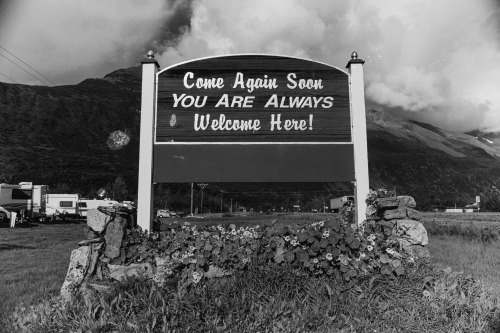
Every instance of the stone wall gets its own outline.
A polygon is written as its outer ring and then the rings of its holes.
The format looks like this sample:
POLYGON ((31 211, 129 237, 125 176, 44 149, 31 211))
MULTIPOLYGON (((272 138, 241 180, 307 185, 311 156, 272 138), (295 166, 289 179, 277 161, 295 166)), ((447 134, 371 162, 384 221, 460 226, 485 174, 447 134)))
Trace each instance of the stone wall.
MULTIPOLYGON (((85 230, 85 240, 78 243, 79 248, 72 251, 71 259, 66 278, 61 289, 61 295, 65 300, 69 301, 76 295, 80 293, 86 296, 111 290, 108 286, 113 281, 118 281, 131 277, 153 278, 154 274, 162 265, 156 262, 154 266, 150 263, 130 263, 130 255, 137 250, 141 242, 141 235, 135 225, 135 220, 133 212, 123 207, 117 208, 103 208, 89 210, 85 230)), ((367 222, 378 225, 386 235, 391 237, 399 243, 400 249, 416 258, 428 257, 429 253, 425 246, 428 242, 427 233, 420 221, 421 215, 415 208, 416 204, 413 198, 408 196, 397 196, 399 197, 379 198, 367 207, 367 222)), ((211 265, 205 276, 209 278, 225 276, 227 273, 211 265)))
POLYGON ((105 291, 107 283, 113 279, 120 280, 130 276, 152 278, 153 268, 150 263, 124 265, 126 258, 125 246, 134 244, 134 238, 136 243, 140 242, 139 232, 135 228, 135 216, 133 211, 123 207, 116 208, 102 208, 89 210, 87 217, 87 226, 84 230, 85 240, 78 243, 78 248, 72 251, 70 262, 66 278, 61 289, 61 296, 68 301, 76 294, 81 291, 90 290, 105 291), (128 241, 124 242, 127 237, 128 241))
POLYGON ((415 200, 410 196, 398 196, 394 197, 378 198, 372 204, 368 206, 366 211, 367 223, 376 223, 383 226, 384 232, 388 231, 385 235, 392 235, 399 243, 401 250, 417 258, 429 257, 429 253, 426 247, 428 240, 427 232, 423 225, 419 222, 422 216, 420 212, 415 210, 416 204, 415 200))

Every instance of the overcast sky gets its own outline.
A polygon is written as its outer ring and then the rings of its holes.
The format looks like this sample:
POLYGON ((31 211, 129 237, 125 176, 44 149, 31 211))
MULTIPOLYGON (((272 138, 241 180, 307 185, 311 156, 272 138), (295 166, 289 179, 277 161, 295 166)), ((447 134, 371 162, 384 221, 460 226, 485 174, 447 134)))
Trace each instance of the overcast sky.
POLYGON ((40 79, 49 85, 75 84, 87 78, 101 77, 114 70, 137 65, 148 50, 153 49, 162 68, 180 61, 215 55, 239 53, 266 53, 296 56, 324 62, 343 69, 355 49, 365 61, 366 100, 370 107, 399 110, 446 129, 464 131, 475 129, 500 131, 500 5, 498 0, 244 0, 198 0, 194 1, 156 0, 0 0, 0 81, 33 84, 42 84, 13 63, 40 78, 37 71, 47 77, 40 79))

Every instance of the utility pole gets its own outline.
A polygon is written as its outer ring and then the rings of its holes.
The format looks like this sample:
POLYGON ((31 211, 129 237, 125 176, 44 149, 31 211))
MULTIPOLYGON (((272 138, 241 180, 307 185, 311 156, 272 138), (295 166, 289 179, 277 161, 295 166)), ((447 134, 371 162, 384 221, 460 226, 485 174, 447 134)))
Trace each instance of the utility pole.
POLYGON ((191 216, 193 216, 193 183, 191 183, 191 216))
POLYGON ((223 211, 223 196, 224 190, 221 190, 221 203, 220 210, 222 214, 223 211))
POLYGON ((203 193, 204 195, 203 191, 204 189, 208 184, 206 183, 200 183, 196 184, 201 188, 201 201, 200 214, 204 213, 203 212, 203 193))
POLYGON ((231 203, 231 207, 230 205, 231 209, 230 207, 231 214, 233 210, 232 209, 232 203, 233 199, 232 198, 230 199, 231 203))

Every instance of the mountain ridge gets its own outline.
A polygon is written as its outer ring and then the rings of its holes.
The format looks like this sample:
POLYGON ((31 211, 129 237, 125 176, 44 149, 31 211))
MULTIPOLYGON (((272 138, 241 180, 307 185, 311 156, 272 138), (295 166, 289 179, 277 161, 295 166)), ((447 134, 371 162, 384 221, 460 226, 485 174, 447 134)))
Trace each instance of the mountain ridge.
MULTIPOLYGON (((75 85, 47 87, 0 83, 0 182, 11 182, 30 181, 56 186, 66 184, 71 188, 82 193, 89 193, 121 176, 125 179, 133 194, 137 182, 141 84, 141 67, 133 67, 126 69, 119 69, 99 78, 86 79, 75 85), (110 134, 117 131, 126 134, 130 139, 129 143, 121 149, 111 149, 109 145, 110 134)), ((489 189, 500 181, 500 145, 495 142, 495 136, 483 136, 482 132, 459 133, 447 131, 430 124, 402 119, 380 110, 367 110, 367 120, 370 184, 372 188, 396 188, 397 192, 414 196, 421 208, 427 209, 433 205, 467 204, 477 195, 486 195, 489 189)), ((323 185, 333 195, 335 186, 323 185)))

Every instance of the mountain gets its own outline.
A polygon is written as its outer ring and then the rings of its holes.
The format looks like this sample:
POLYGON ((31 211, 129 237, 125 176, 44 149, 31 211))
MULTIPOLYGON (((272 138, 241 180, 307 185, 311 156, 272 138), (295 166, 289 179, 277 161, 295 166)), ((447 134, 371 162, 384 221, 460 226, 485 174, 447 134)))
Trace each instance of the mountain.
MULTIPOLYGON (((53 188, 67 187, 84 195, 92 196, 98 188, 111 184, 119 176, 123 177, 133 198, 137 182, 140 110, 141 67, 116 70, 100 79, 88 79, 76 85, 47 87, 0 83, 0 182, 16 183, 22 181, 32 181, 39 184, 47 184, 53 188), (122 147, 115 145, 110 135, 117 132, 131 139, 122 147)), ((367 116, 370 186, 374 188, 385 188, 415 197, 420 209, 427 209, 433 205, 462 205, 473 202, 476 195, 485 195, 489 189, 500 182, 500 134, 474 132, 464 133, 449 132, 429 124, 397 118, 384 111, 367 110, 367 116)), ((334 196, 349 192, 349 184, 292 184, 225 184, 226 192, 238 193, 239 202, 248 201, 271 200, 280 206, 279 202, 290 202, 283 197, 300 188, 304 196, 314 196, 327 192, 334 196)), ((213 196, 218 196, 221 186, 212 186, 213 196)))
POLYGON ((371 111, 367 112, 369 164, 371 187, 385 187, 389 189, 395 187, 396 191, 414 196, 420 207, 427 208, 433 205, 463 205, 474 202, 474 196, 479 195, 484 197, 492 186, 498 184, 500 179, 500 146, 473 135, 446 131, 432 125, 414 121, 409 121, 396 118, 382 111, 371 111))
POLYGON ((65 183, 70 187, 84 192, 112 181, 118 174, 131 182, 137 178, 138 144, 138 126, 140 118, 141 68, 136 67, 128 69, 115 71, 101 79, 88 79, 76 85, 48 87, 0 83, 0 182, 15 183, 21 181, 30 181, 57 186, 65 183), (113 150, 108 147, 109 135, 118 129, 131 137, 129 144, 120 150, 113 150))

